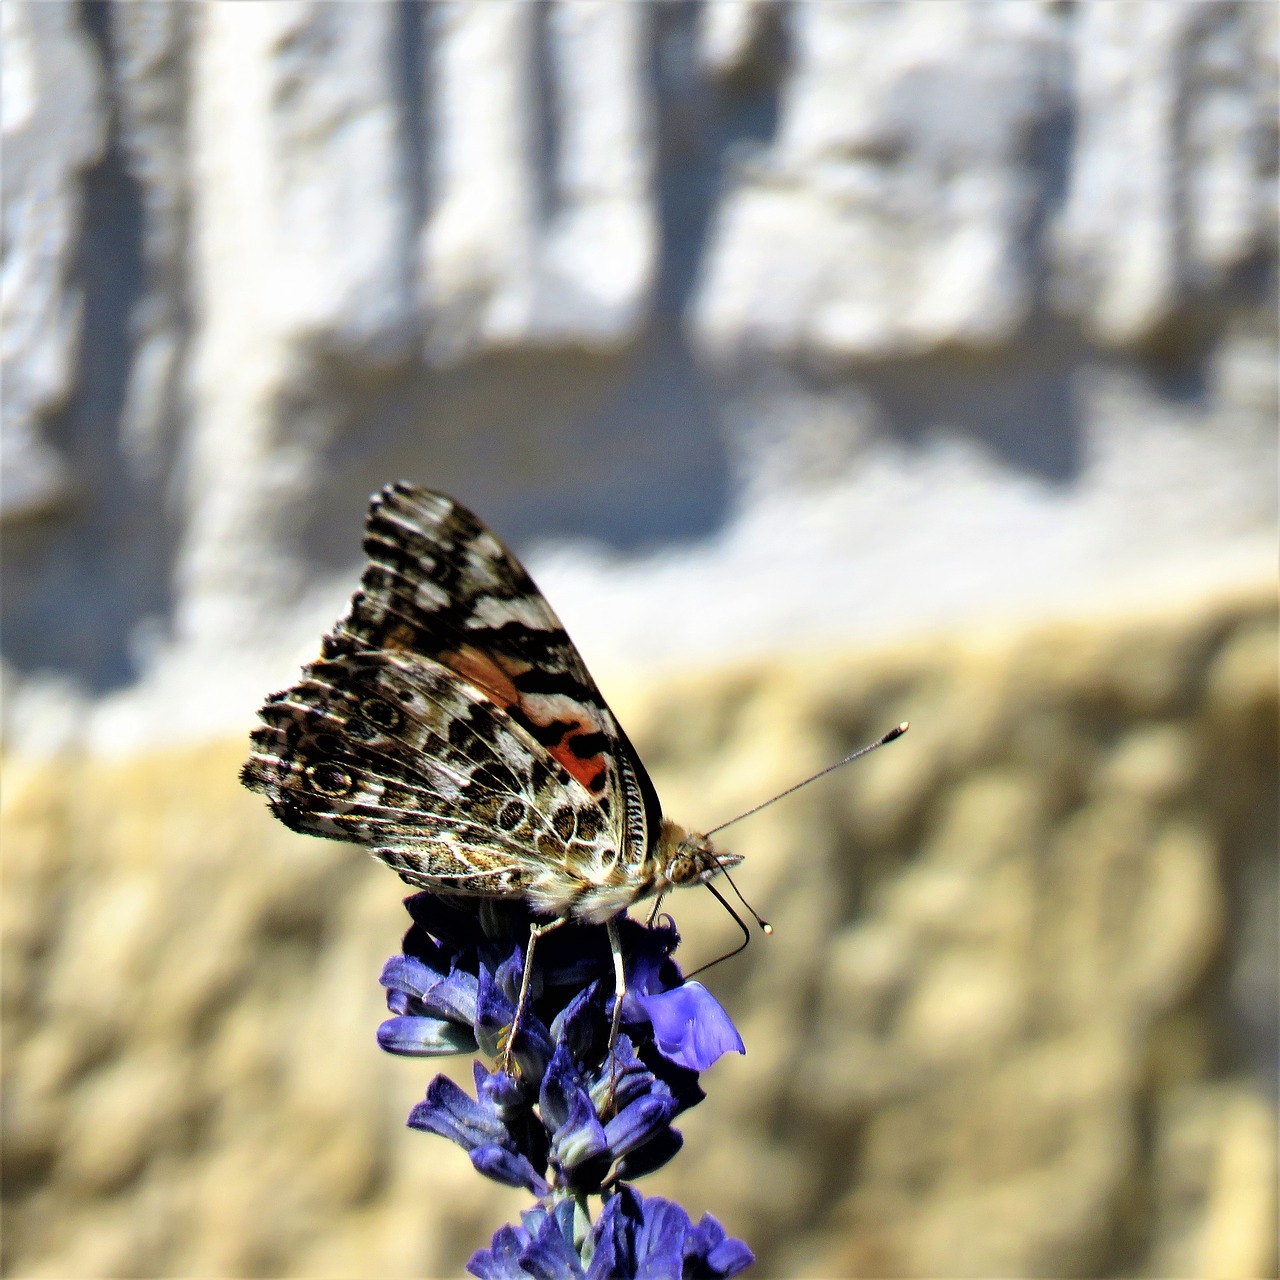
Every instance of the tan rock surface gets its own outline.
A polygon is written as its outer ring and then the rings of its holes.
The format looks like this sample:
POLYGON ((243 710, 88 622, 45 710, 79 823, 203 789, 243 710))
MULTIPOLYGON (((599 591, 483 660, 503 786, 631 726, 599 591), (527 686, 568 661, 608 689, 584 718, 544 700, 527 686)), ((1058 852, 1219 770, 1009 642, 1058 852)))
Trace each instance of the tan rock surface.
MULTIPOLYGON (((744 665, 616 698, 673 815, 711 826, 905 716, 914 722, 907 739, 733 830, 731 848, 749 855, 740 882, 778 931, 709 977, 742 1028, 749 1054, 708 1074, 709 1101, 685 1118, 686 1150, 645 1188, 714 1214, 759 1251, 759 1275, 856 1276, 1131 1275, 1245 1277, 1275 1274, 1275 1111, 1264 1086, 1275 1022, 1276 623, 1270 591, 1150 618, 1083 621, 866 653, 744 665)), ((244 745, 234 740, 128 758, 7 759, 4 776, 6 1273, 15 1276, 449 1276, 525 1198, 482 1183, 457 1149, 401 1126, 433 1071, 377 1052, 378 970, 404 928, 396 883, 353 849, 289 834, 235 780, 244 745)), ((731 944, 735 929, 709 900, 687 894, 676 908, 692 964, 731 944)))

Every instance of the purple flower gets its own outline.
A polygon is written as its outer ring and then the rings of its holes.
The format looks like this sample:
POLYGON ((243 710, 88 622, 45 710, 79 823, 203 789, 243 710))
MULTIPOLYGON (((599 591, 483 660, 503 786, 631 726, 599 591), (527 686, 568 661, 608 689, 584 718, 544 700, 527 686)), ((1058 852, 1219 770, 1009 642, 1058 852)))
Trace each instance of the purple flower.
POLYGON ((577 1207, 572 1200, 561 1200, 551 1210, 540 1206, 522 1214, 521 1226, 503 1226, 495 1235, 488 1250, 477 1251, 468 1262, 467 1271, 483 1280, 525 1280, 526 1276, 554 1280, 571 1277, 584 1278, 586 1273, 573 1241, 575 1233, 577 1207))
MULTIPOLYGON (((437 1076, 409 1117, 409 1126, 447 1138, 465 1149, 478 1172, 503 1184, 525 1188, 541 1201, 515 1226, 504 1227, 469 1266, 480 1277, 640 1277, 729 1276, 749 1265, 751 1253, 707 1216, 695 1227, 679 1206, 658 1198, 646 1202, 627 1184, 671 1160, 683 1143, 673 1119, 704 1098, 697 1076, 727 1051, 744 1052, 743 1042, 724 1009, 699 982, 685 982, 672 956, 679 939, 673 926, 650 928, 622 916, 617 922, 628 978, 616 1044, 610 1045, 614 972, 604 927, 567 924, 544 937, 535 951, 527 1001, 512 1048, 511 1073, 474 1063, 475 1097, 444 1076, 437 1076), (594 1227, 587 1211, 590 1196, 606 1197, 594 1227)), ((387 962, 381 976, 391 1017, 379 1026, 378 1042, 390 1052, 416 1057, 478 1051, 500 1060, 516 1016, 531 917, 521 905, 485 899, 476 904, 418 894, 406 902, 413 922, 400 955, 387 962)))
POLYGON ((631 967, 627 996, 624 1000, 624 1021, 637 1021, 637 1011, 652 1024, 658 1051, 671 1061, 694 1071, 706 1070, 724 1053, 732 1051, 745 1055, 745 1047, 740 1035, 723 1007, 701 983, 681 980, 679 969, 669 958, 669 952, 649 949, 638 953, 631 967))
POLYGON ((557 1185, 579 1191, 595 1192, 612 1179, 608 1176, 620 1162, 662 1140, 662 1146, 649 1153, 649 1160, 632 1161, 630 1177, 641 1162, 647 1173, 672 1156, 680 1145, 678 1133, 674 1144, 667 1140, 671 1121, 682 1107, 672 1089, 648 1070, 636 1055, 629 1037, 622 1035, 613 1053, 592 1074, 584 1073, 562 1041, 543 1080, 540 1102, 541 1117, 551 1134, 550 1161, 557 1185), (652 1159, 660 1150, 663 1158, 659 1163, 652 1159))
POLYGON ((745 1055, 745 1046, 738 1031, 721 1005, 701 983, 689 980, 677 988, 649 995, 640 994, 636 997, 650 1018, 658 1051, 673 1062, 695 1071, 707 1070, 724 1053, 732 1051, 745 1055))
POLYGON ((402 955, 388 960, 379 981, 388 989, 388 1006, 396 1016, 383 1023, 378 1030, 379 1045, 390 1052, 414 1056, 438 1056, 475 1051, 477 1044, 474 1027, 478 983, 474 975, 455 971, 446 977, 412 956, 402 955))
POLYGON ((526 1121, 508 1078, 499 1073, 490 1073, 478 1062, 472 1067, 478 1095, 474 1100, 449 1078, 439 1074, 432 1080, 424 1099, 411 1110, 407 1125, 450 1139, 469 1153, 474 1166, 482 1174, 507 1185, 524 1187, 538 1195, 546 1195, 550 1189, 542 1174, 546 1167, 545 1144, 539 1153, 536 1132, 526 1121))
POLYGON ((680 1280, 685 1276, 718 1280, 738 1274, 755 1260, 750 1250, 740 1241, 727 1237, 722 1227, 708 1214, 695 1226, 681 1207, 657 1196, 646 1201, 630 1187, 622 1187, 608 1202, 578 1251, 573 1248, 574 1231, 580 1228, 574 1201, 558 1201, 553 1209, 539 1208, 523 1215, 521 1227, 501 1227, 487 1250, 478 1251, 468 1262, 467 1270, 481 1280, 524 1280, 528 1277, 546 1278, 571 1277, 587 1280, 680 1280))

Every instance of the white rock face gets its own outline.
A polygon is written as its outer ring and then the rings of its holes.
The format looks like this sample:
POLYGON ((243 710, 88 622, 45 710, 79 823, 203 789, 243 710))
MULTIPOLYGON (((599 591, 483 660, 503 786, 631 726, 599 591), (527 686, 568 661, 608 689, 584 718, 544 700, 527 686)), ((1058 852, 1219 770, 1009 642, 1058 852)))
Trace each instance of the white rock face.
POLYGON ((644 14, 640 6, 572 2, 553 5, 546 24, 543 74, 550 79, 555 102, 542 132, 555 131, 553 155, 538 127, 536 27, 539 12, 534 6, 447 4, 433 11, 436 40, 432 97, 436 161, 430 174, 434 208, 424 229, 422 296, 431 320, 428 356, 451 363, 480 349, 568 345, 607 350, 634 338, 644 320, 655 267, 657 231, 652 185, 652 137, 644 79, 644 14))
POLYGON ((0 277, 0 358, 3 362, 4 403, 3 426, 4 468, 0 512, 7 517, 37 514, 57 504, 64 497, 69 478, 63 460, 43 436, 41 418, 55 411, 72 394, 82 295, 71 269, 82 230, 82 172, 99 157, 104 132, 99 69, 69 7, 16 1, 0 9, 3 96, 0 100, 5 175, 3 201, 3 259, 0 277))
POLYGON ((79 689, 105 739, 244 723, 261 688, 279 684, 341 608, 354 580, 364 497, 396 475, 457 492, 523 551, 593 664, 705 661, 748 650, 945 626, 986 613, 1055 611, 1269 570, 1275 515, 1276 10, 1267 5, 965 3, 622 5, 584 1, 399 6, 290 0, 273 5, 91 6, 5 4, 5 515, 13 521, 4 609, 15 718, 79 689))
POLYGON ((1203 6, 1089 5, 1075 33, 1077 144, 1066 205, 1057 228, 1056 291, 1063 311, 1080 318, 1095 341, 1116 346, 1148 342, 1227 284, 1231 274, 1252 257, 1272 252, 1275 230, 1275 157, 1274 90, 1275 10, 1269 6, 1247 6, 1242 12, 1203 6))
POLYGON ((1069 107, 1066 78, 1069 67, 1061 24, 1047 8, 1017 4, 937 7, 927 2, 894 6, 814 5, 798 9, 793 29, 794 73, 783 92, 776 143, 724 201, 709 254, 696 325, 710 350, 732 356, 744 348, 845 363, 924 355, 950 348, 980 350, 1008 344, 1032 312, 1036 288, 1035 227, 1052 195, 1043 149, 1069 107))

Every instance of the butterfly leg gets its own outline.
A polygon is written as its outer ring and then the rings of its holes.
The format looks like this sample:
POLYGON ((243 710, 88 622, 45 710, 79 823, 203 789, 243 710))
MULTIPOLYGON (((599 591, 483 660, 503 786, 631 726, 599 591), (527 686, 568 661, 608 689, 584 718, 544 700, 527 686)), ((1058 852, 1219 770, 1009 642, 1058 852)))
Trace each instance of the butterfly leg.
POLYGON ((614 1050, 619 1035, 623 1004, 626 991, 625 970, 620 938, 615 919, 609 919, 606 923, 613 961, 615 977, 615 995, 610 1032, 606 1054, 610 1064, 610 1088, 602 1115, 613 1111, 617 1082, 617 1061, 614 1050))
POLYGON ((606 923, 613 961, 615 976, 615 998, 607 1052, 612 1053, 619 1034, 623 1002, 626 991, 625 972, 620 938, 615 919, 609 919, 606 923))
POLYGON ((647 922, 648 928, 653 928, 658 919, 659 915, 666 893, 664 892, 658 895, 655 901, 647 922))
POLYGON ((502 1053, 500 1068, 505 1074, 512 1075, 512 1055, 515 1042, 526 1007, 531 983, 533 958, 536 945, 541 937, 567 923, 568 917, 562 917, 543 924, 531 923, 516 1009, 502 1053))

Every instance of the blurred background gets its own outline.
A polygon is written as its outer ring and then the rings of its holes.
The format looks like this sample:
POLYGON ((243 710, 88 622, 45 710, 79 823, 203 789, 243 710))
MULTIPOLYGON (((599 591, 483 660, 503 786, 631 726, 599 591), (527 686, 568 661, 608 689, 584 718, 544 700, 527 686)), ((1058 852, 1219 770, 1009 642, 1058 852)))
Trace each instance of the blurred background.
MULTIPOLYGON (((671 815, 705 830, 907 718, 907 738, 733 829, 742 886, 778 932, 708 975, 749 1047, 705 1076, 709 1100, 683 1119, 686 1150, 642 1188, 714 1215, 758 1252, 760 1276, 1274 1276, 1277 1026, 1277 6, 1264 3, 583 3, 5 3, 3 9, 4 1251, 8 1276, 447 1276, 527 1199, 481 1181, 457 1148, 402 1127, 434 1067, 378 1053, 379 969, 406 925, 399 884, 355 849, 290 834, 235 780, 258 703, 309 659, 354 587, 367 494, 397 477, 453 492, 526 558, 647 762, 671 815)), ((673 903, 690 967, 732 946, 735 926, 698 895, 673 903)))

